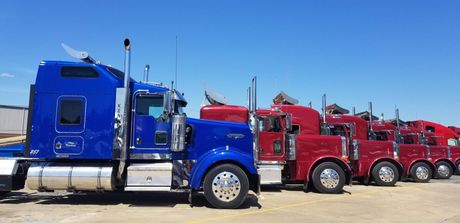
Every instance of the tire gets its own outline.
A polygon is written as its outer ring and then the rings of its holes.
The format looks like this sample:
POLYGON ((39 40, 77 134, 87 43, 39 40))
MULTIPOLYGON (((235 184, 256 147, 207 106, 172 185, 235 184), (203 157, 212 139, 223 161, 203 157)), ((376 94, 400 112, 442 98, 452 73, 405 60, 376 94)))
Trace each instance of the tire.
POLYGON ((346 179, 344 170, 338 165, 332 162, 325 162, 320 164, 313 170, 312 177, 312 183, 314 187, 317 191, 321 193, 325 193, 334 194, 341 193, 345 184, 346 179))
POLYGON ((456 166, 456 172, 455 170, 456 174, 456 175, 460 175, 460 161, 457 161, 456 166))
POLYGON ((399 179, 399 174, 398 170, 395 165, 387 161, 383 161, 376 164, 372 170, 372 177, 377 186, 394 186, 399 179))
POLYGON ((444 161, 440 161, 436 163, 436 175, 438 179, 448 179, 452 176, 453 172, 453 170, 452 166, 448 163, 444 161))
POLYGON ((210 170, 206 175, 203 183, 204 193, 206 199, 212 206, 216 208, 229 209, 237 208, 242 205, 246 198, 248 193, 249 187, 249 182, 248 178, 246 174, 242 169, 235 165, 231 164, 223 164, 215 167, 210 170), (226 183, 231 186, 224 185, 226 183))
POLYGON ((413 181, 419 183, 428 183, 431 179, 432 174, 432 170, 430 166, 428 164, 421 162, 417 162, 411 167, 410 171, 410 175, 413 181))

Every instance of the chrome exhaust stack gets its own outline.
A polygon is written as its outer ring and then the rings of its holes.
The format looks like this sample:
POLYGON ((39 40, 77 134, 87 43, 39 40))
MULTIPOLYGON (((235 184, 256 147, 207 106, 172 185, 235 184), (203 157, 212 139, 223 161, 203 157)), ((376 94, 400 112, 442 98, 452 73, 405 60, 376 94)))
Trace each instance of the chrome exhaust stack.
POLYGON ((401 143, 400 125, 399 109, 397 108, 395 108, 396 125, 396 137, 397 143, 401 143))
POLYGON ((373 113, 372 102, 369 102, 368 105, 369 121, 370 124, 369 125, 370 131, 373 131, 373 113))
POLYGON ((257 112, 257 78, 255 75, 252 80, 251 87, 248 88, 248 92, 249 118, 250 125, 252 129, 253 139, 253 153, 254 161, 257 162, 259 161, 259 122, 257 112))
POLYGON ((150 66, 147 64, 144 69, 144 77, 143 79, 145 83, 148 83, 149 76, 149 72, 150 66))
POLYGON ((131 51, 130 39, 125 39, 124 42, 125 51, 124 70, 124 88, 129 88, 130 78, 130 69, 131 51))
POLYGON ((352 108, 352 115, 355 116, 356 114, 356 110, 354 105, 352 108))
POLYGON ((122 88, 117 88, 116 92, 114 122, 114 134, 113 151, 113 155, 114 159, 119 160, 119 164, 118 169, 116 176, 120 184, 123 182, 123 174, 125 169, 127 157, 127 149, 129 145, 128 140, 128 120, 130 109, 130 73, 131 47, 129 39, 125 39, 124 42, 125 55, 124 64, 124 79, 122 88))
POLYGON ((326 112, 326 94, 323 94, 322 99, 322 121, 320 129, 321 131, 321 135, 330 135, 330 130, 328 126, 327 127, 326 112))
POLYGON ((324 125, 327 124, 326 117, 326 94, 323 94, 322 99, 322 109, 323 123, 324 125))
POLYGON ((369 137, 368 135, 369 140, 376 140, 376 135, 373 130, 373 111, 372 102, 369 102, 368 106, 369 108, 368 107, 369 119, 369 131, 368 133, 369 137))

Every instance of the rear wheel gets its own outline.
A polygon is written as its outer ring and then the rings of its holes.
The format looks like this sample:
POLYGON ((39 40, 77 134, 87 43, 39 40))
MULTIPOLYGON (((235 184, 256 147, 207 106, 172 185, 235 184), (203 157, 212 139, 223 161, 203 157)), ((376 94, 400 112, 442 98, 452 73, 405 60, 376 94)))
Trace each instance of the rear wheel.
POLYGON ((460 161, 457 161, 456 166, 456 174, 459 175, 460 175, 460 161))
POLYGON ((372 176, 376 184, 380 186, 394 186, 398 180, 399 178, 399 174, 398 170, 395 165, 389 162, 385 161, 383 161, 374 166, 373 170, 372 171, 372 176))
POLYGON ((453 170, 450 164, 444 161, 438 161, 440 162, 436 163, 437 173, 437 178, 442 179, 448 179, 452 176, 453 172, 453 170))
POLYGON ((432 171, 429 165, 425 163, 421 162, 416 162, 412 167, 410 171, 410 175, 412 179, 416 182, 422 183, 426 183, 430 181, 432 175, 432 171))
POLYGON ((458 175, 460 175, 460 160, 456 162, 458 163, 455 164, 455 168, 457 168, 456 173, 458 175))
POLYGON ((339 193, 343 191, 343 187, 346 179, 344 171, 340 166, 332 162, 324 162, 317 166, 314 170, 312 174, 312 183, 316 190, 321 193, 339 193))
POLYGON ((245 172, 240 168, 232 164, 224 164, 215 167, 209 171, 205 177, 203 185, 205 198, 211 205, 217 208, 223 208, 227 209, 240 207, 246 199, 248 193, 249 187, 249 181, 247 176, 245 172))

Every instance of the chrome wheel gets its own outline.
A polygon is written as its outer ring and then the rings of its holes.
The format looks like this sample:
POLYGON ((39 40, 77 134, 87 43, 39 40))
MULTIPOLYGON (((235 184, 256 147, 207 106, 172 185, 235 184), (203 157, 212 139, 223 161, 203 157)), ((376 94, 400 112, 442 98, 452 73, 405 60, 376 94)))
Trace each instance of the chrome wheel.
POLYGON ((457 165, 457 170, 460 174, 460 161, 457 165))
POLYGON ((215 176, 212 182, 212 190, 216 198, 222 201, 229 202, 233 200, 239 195, 240 191, 240 181, 236 175, 234 173, 230 172, 224 171, 215 176))
POLYGON ((379 173, 379 178, 384 182, 391 182, 393 181, 395 177, 395 173, 394 173, 393 169, 387 166, 384 166, 380 168, 379 173))
POLYGON ((339 175, 337 171, 333 169, 327 168, 322 171, 320 175, 320 181, 322 185, 326 188, 331 189, 337 187, 338 184, 339 186, 339 175))
POLYGON ((439 176, 444 177, 448 177, 450 173, 450 171, 449 167, 448 167, 445 165, 440 165, 439 167, 438 165, 437 171, 439 175, 439 176))
POLYGON ((426 167, 422 166, 418 166, 420 167, 417 167, 415 172, 417 173, 415 174, 417 178, 421 180, 425 180, 429 178, 429 171, 426 167))

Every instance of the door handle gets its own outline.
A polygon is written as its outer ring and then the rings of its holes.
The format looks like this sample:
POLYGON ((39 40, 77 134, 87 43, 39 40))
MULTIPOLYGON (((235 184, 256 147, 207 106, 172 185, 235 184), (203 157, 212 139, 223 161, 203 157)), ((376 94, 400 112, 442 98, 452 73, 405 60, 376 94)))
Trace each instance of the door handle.
POLYGON ((141 138, 139 137, 137 137, 136 140, 136 144, 141 144, 142 142, 141 138))

